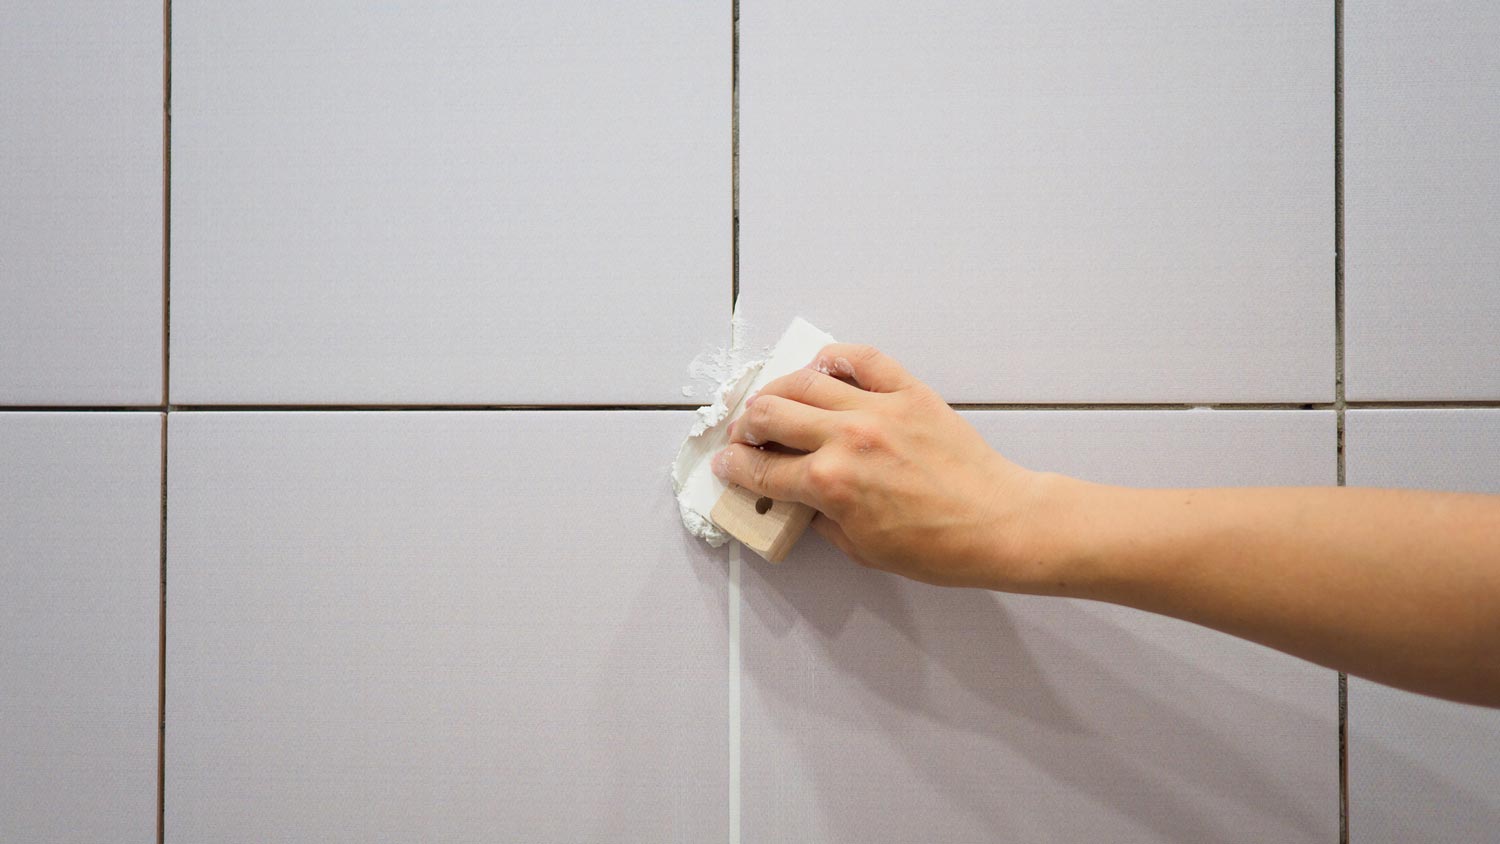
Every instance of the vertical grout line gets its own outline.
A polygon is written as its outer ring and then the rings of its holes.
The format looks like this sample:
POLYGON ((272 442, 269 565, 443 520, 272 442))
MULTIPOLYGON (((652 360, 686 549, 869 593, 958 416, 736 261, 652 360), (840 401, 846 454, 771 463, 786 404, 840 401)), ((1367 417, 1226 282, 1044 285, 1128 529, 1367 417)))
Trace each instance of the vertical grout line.
POLYGON ((1343 672, 1338 672, 1339 743, 1339 792, 1340 796, 1339 815, 1339 839, 1342 844, 1348 844, 1350 839, 1349 830, 1348 801, 1348 749, 1347 706, 1348 676, 1343 672))
POLYGON ((739 0, 731 0, 732 25, 731 32, 731 191, 732 201, 732 230, 731 247, 732 255, 731 278, 731 314, 737 304, 739 293, 739 126, 739 0))
MULTIPOLYGON (((1335 27, 1334 64, 1334 208, 1335 264, 1334 270, 1335 320, 1335 408, 1339 413, 1341 434, 1343 416, 1346 406, 1345 375, 1345 255, 1344 160, 1343 27, 1343 0, 1334 0, 1335 27)), ((1344 463, 1341 435, 1340 442, 1338 474, 1339 485, 1344 484, 1344 463)))
POLYGON ((170 284, 171 188, 171 102, 172 80, 171 53, 171 0, 164 0, 163 11, 163 127, 162 150, 163 155, 162 238, 162 396, 161 403, 164 410, 170 407, 170 284))
POLYGON ((168 421, 166 411, 160 414, 161 425, 160 438, 160 466, 159 589, 158 695, 158 750, 157 754, 158 772, 156 787, 156 837, 158 844, 164 844, 165 723, 166 681, 166 598, 167 536, 167 465, 168 421))
MULTIPOLYGON (((1335 299, 1334 316, 1336 446, 1336 478, 1338 486, 1346 486, 1345 309, 1344 104, 1343 0, 1334 0, 1334 219, 1335 255, 1334 282, 1335 299)), ((1337 685, 1338 733, 1339 844, 1348 844, 1350 840, 1348 785, 1349 750, 1348 711, 1348 676, 1339 671, 1337 685)))
MULTIPOLYGON (((729 844, 741 844, 741 634, 741 576, 742 550, 739 542, 731 541, 729 551, 727 600, 728 670, 728 840, 729 844)), ((740 0, 731 0, 731 208, 732 212, 731 267, 730 349, 737 348, 739 340, 734 317, 739 295, 740 243, 739 214, 740 180, 739 157, 739 45, 740 0)))
POLYGON ((740 651, 741 605, 740 583, 741 579, 742 549, 739 541, 730 542, 727 602, 728 608, 728 656, 729 660, 728 743, 728 834, 729 844, 741 844, 741 789, 740 785, 741 763, 740 759, 741 743, 741 655, 740 651))
POLYGON ((162 372, 160 462, 158 685, 156 816, 156 844, 165 843, 165 733, 167 628, 166 605, 167 552, 168 414, 170 410, 170 373, 171 175, 172 11, 171 0, 163 0, 163 36, 162 163, 163 167, 162 196, 162 372))

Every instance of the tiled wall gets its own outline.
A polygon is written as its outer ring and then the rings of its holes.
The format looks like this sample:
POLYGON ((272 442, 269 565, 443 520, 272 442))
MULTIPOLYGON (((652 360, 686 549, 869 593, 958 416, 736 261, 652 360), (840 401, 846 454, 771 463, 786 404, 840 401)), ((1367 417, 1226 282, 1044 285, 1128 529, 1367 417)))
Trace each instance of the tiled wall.
POLYGON ((1486 3, 1301 2, 1116 4, 1099 0, 961 0, 947 4, 661 0, 637 4, 478 2, 0 0, 0 577, 0 841, 1340 841, 1483 840, 1500 821, 1500 714, 1381 689, 1218 633, 1107 605, 933 589, 852 567, 813 537, 782 568, 692 540, 677 523, 665 468, 688 424, 687 361, 727 340, 736 293, 754 345, 800 313, 842 338, 876 341, 945 393, 999 449, 1026 465, 1136 485, 1373 484, 1500 491, 1500 13, 1486 3))

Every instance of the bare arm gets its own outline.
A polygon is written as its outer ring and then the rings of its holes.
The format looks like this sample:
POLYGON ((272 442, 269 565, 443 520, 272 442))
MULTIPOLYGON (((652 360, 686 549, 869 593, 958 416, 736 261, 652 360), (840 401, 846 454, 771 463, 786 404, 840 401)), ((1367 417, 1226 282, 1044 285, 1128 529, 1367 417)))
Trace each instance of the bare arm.
POLYGON ((1327 666, 1406 689, 1468 702, 1500 706, 1500 496, 1344 488, 1144 490, 1100 485, 1020 468, 993 451, 962 418, 894 362, 867 346, 828 346, 811 368, 769 384, 731 433, 735 443, 716 460, 716 470, 729 480, 773 497, 803 501, 821 511, 814 526, 856 561, 927 582, 1103 600, 1182 618, 1258 642, 1327 666), (792 453, 754 446, 778 442, 792 453))

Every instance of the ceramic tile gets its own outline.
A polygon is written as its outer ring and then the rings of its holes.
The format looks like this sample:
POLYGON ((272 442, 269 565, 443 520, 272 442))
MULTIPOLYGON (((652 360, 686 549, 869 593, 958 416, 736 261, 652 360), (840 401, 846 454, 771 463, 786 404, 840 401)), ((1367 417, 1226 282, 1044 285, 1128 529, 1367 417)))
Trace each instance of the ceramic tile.
POLYGON ((447 3, 275 2, 236 4, 181 0, 173 8, 172 399, 187 403, 360 403, 441 404, 682 402, 687 363, 697 353, 727 340, 731 290, 730 9, 728 3, 447 3))
POLYGON ((1500 399, 1500 216, 1493 201, 1500 183, 1500 6, 1477 0, 1415 6, 1389 2, 1359 3, 1345 9, 1344 109, 1345 113, 1346 380, 1349 399, 1367 400, 1500 399))
MULTIPOLYGON (((1500 711, 1435 700, 1350 677, 1349 684, 1349 802, 1352 842, 1487 841, 1500 824, 1500 711)), ((1350 410, 1347 419, 1347 480, 1351 485, 1410 487, 1500 493, 1500 409, 1437 410, 1350 410)))
POLYGON ((55 0, 44 3, 8 2, 0 8, 0 184, 0 405, 119 405, 160 403, 162 382, 163 218, 163 19, 161 3, 55 0))
POLYGON ((902 3, 746 1, 740 12, 740 284, 742 308, 758 340, 769 342, 794 313, 842 338, 882 345, 954 401, 1067 402, 1328 401, 1334 392, 1333 4, 1274 1, 1233 7, 1176 0, 1145 7, 1070 0, 965 0, 933 10, 902 3))
POLYGON ((179 413, 170 418, 168 659, 166 841, 718 841, 727 835, 727 682, 725 552, 702 545, 682 531, 665 466, 691 421, 690 413, 556 412, 179 413))
MULTIPOLYGON (((928 587, 850 565, 818 539, 804 544, 779 568, 747 560, 743 573, 743 810, 746 841, 804 840, 865 842, 1072 841, 1334 841, 1338 825, 1336 674, 1205 628, 1103 604, 928 587)), ((1330 484, 1335 480, 1336 429, 1332 413, 1318 411, 1002 412, 967 415, 994 445, 1023 464, 1102 481, 1141 485, 1330 484)))
POLYGON ((102 841, 145 844, 156 840, 160 618, 161 416, 147 413, 0 413, 0 581, 0 738, 0 842, 102 841))

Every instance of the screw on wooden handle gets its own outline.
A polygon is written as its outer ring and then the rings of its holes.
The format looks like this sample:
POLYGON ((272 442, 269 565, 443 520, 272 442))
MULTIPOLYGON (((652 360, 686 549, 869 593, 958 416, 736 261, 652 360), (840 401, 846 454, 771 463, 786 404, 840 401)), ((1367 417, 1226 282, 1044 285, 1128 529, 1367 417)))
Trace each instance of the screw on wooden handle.
POLYGON ((784 559, 810 523, 815 513, 812 508, 800 503, 773 500, 750 492, 741 487, 732 485, 720 496, 709 516, 714 523, 749 548, 772 563, 779 563, 784 559))

